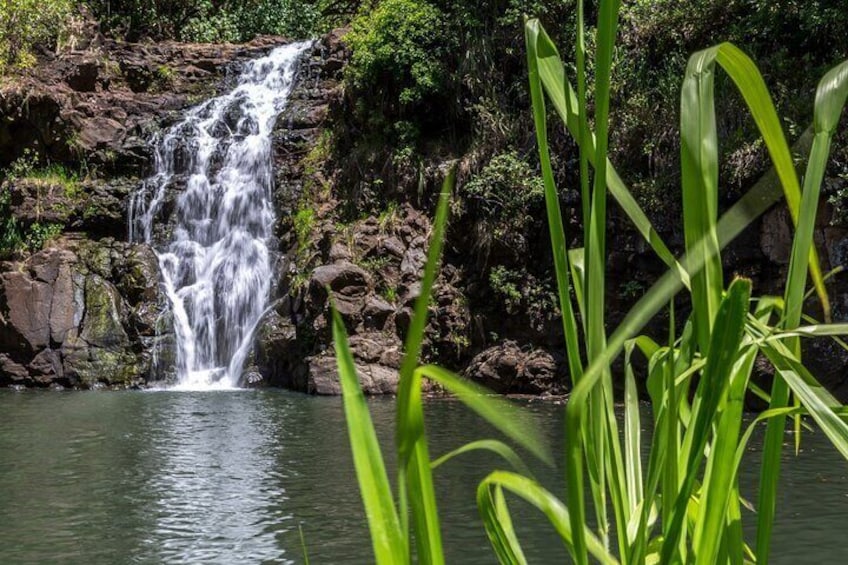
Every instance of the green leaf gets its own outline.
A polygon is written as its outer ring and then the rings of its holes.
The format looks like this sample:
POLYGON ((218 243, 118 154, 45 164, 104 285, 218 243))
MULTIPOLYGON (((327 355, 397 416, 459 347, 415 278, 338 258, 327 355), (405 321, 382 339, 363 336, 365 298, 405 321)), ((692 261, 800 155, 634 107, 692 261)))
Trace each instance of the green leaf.
MULTIPOLYGON (((511 554, 503 540, 507 537, 502 524, 492 518, 497 514, 491 510, 494 505, 491 492, 495 486, 507 490, 523 499, 544 513, 559 535, 568 549, 573 552, 573 538, 569 513, 561 501, 533 480, 514 473, 503 471, 494 471, 478 485, 478 503, 487 533, 502 563, 519 563, 523 562, 502 558, 503 554, 511 554)), ((616 565, 618 562, 586 526, 582 525, 589 553, 603 565, 616 565)))
POLYGON ((489 439, 470 442, 441 456, 432 462, 431 466, 434 470, 441 465, 458 456, 470 452, 483 450, 492 452, 498 455, 511 465, 516 471, 526 476, 533 476, 526 465, 513 449, 501 441, 489 439))
POLYGON ((455 184, 455 169, 451 168, 444 182, 437 207, 420 293, 416 301, 405 344, 405 354, 401 364, 397 403, 397 427, 398 462, 401 508, 405 520, 407 495, 412 515, 419 560, 423 563, 436 565, 444 563, 440 525, 430 462, 430 457, 425 434, 420 377, 415 375, 427 321, 428 307, 443 247, 451 194, 455 184))
POLYGON ((716 419, 718 408, 727 393, 731 373, 739 356, 750 299, 751 281, 744 279, 735 279, 731 285, 725 297, 719 305, 709 347, 710 353, 695 395, 697 407, 693 407, 693 419, 686 431, 684 442, 687 451, 686 474, 678 493, 670 520, 664 527, 664 540, 662 554, 662 563, 670 563, 677 551, 684 521, 703 458, 711 427, 716 419))
POLYGON ((363 392, 360 386, 343 323, 337 311, 333 307, 332 316, 332 328, 345 414, 356 473, 371 535, 375 561, 380 564, 390 565, 408 563, 406 546, 392 497, 391 490, 382 455, 363 392))
POLYGON ((693 542, 696 548, 696 559, 701 563, 712 563, 716 561, 718 545, 715 540, 735 538, 734 544, 728 543, 727 552, 735 559, 741 561, 744 552, 741 538, 723 535, 723 530, 728 526, 726 522, 732 499, 735 494, 738 504, 738 493, 735 487, 737 478, 734 463, 741 426, 745 393, 757 351, 757 347, 749 346, 739 358, 733 368, 729 384, 727 397, 717 415, 717 423, 715 437, 711 446, 709 460, 702 490, 702 502, 700 506, 693 542))
MULTIPOLYGON (((797 215, 797 227, 793 245, 785 295, 784 328, 792 330, 800 324, 804 300, 808 263, 813 276, 813 282, 821 298, 824 282, 816 279, 815 270, 818 265, 815 261, 813 238, 821 185, 830 151, 831 140, 848 95, 848 60, 828 72, 819 84, 816 95, 814 118, 814 138, 804 182, 804 190, 797 215)), ((765 438, 760 480, 760 510, 758 515, 757 554, 761 563, 768 563, 771 534, 774 517, 786 418, 778 417, 769 421, 765 438)), ((776 379, 773 385, 770 408, 781 408, 787 405, 789 399, 788 380, 776 379)), ((800 359, 800 342, 792 338, 786 345, 800 359)), ((823 301, 825 320, 829 320, 829 306, 823 301)))
POLYGON ((549 466, 554 466, 549 447, 537 422, 526 413, 506 400, 494 395, 489 391, 440 367, 433 365, 425 365, 416 370, 416 378, 425 377, 438 383, 461 401, 469 408, 505 435, 549 466))
MULTIPOLYGON (((579 109, 585 106, 585 99, 576 94, 570 83, 566 79, 563 65, 558 50, 537 19, 528 19, 525 25, 525 34, 528 46, 528 63, 531 75, 536 72, 554 108, 593 166, 595 155, 594 136, 586 129, 585 134, 581 136, 581 127, 581 122, 585 123, 585 113, 579 109)), ((637 230, 667 265, 678 270, 686 285, 688 285, 688 275, 680 268, 674 256, 653 227, 650 221, 622 180, 610 162, 606 164, 606 183, 611 194, 631 220, 637 230)), ((584 191, 585 206, 588 206, 588 191, 584 191)))

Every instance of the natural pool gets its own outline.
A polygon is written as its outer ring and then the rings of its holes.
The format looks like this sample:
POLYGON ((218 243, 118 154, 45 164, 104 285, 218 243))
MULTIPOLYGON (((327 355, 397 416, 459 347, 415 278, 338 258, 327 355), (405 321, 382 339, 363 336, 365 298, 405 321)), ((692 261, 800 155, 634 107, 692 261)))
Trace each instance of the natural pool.
MULTIPOLYGON (((154 563, 302 563, 300 525, 312 564, 369 563, 371 550, 349 452, 340 399, 304 396, 281 391, 161 392, 0 392, 0 563, 76 563, 87 564, 154 563)), ((848 545, 843 538, 848 510, 848 466, 820 433, 806 433, 800 457, 786 456, 775 536, 774 563, 843 563, 848 561, 848 545)), ((487 564, 495 562, 475 509, 475 484, 501 461, 484 454, 472 454, 445 464, 436 474, 448 563, 487 564)), ((467 441, 495 433, 456 402, 437 399, 426 404, 432 455, 437 456, 467 441)), ((518 501, 511 505, 530 563, 561 563, 567 552, 541 517, 518 501)), ((526 409, 547 421, 552 444, 561 451, 561 405, 533 401, 526 409)), ((391 399, 373 399, 369 406, 385 447, 390 445, 395 404, 391 399)), ((535 465, 536 476, 550 489, 563 492, 562 472, 535 465)), ((744 468, 743 487, 756 483, 758 453, 752 453, 751 463, 744 468)), ((743 493, 753 501, 756 493, 743 493)))

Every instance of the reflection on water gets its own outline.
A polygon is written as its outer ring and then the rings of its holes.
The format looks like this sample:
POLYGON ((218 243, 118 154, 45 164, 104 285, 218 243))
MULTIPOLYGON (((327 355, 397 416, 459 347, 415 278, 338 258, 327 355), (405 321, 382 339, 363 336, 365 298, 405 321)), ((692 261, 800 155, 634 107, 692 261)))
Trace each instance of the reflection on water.
MULTIPOLYGON (((301 526, 312 563, 370 563, 371 549, 349 453, 340 400, 269 391, 213 392, 175 392, 119 393, 0 392, 0 563, 302 563, 301 526)), ((807 434, 801 458, 787 458, 775 537, 775 563, 846 561, 848 550, 841 542, 842 520, 848 507, 848 468, 820 434, 807 434)), ((494 562, 477 514, 474 497, 477 482, 500 463, 488 454, 473 454, 439 467, 436 478, 448 563, 486 564, 494 562)), ((457 402, 439 401, 428 405, 428 425, 434 457, 468 440, 493 435, 486 425, 473 418, 457 402)), ((515 521, 531 563, 561 562, 567 553, 541 517, 523 503, 514 502, 515 521)), ((389 452, 394 405, 391 399, 373 399, 370 404, 381 441, 389 452)), ((536 402, 527 408, 546 420, 554 449, 561 449, 561 407, 536 402)), ((562 493, 561 472, 537 466, 533 469, 548 488, 562 493)), ((743 470, 743 490, 752 501, 758 467, 755 456, 743 470)))
POLYGON ((150 537, 146 541, 146 550, 159 561, 176 563, 221 561, 225 562, 274 560, 278 562, 290 562, 277 542, 272 525, 285 526, 293 517, 284 511, 286 477, 283 468, 276 465, 277 454, 283 447, 275 438, 279 431, 265 401, 253 397, 249 410, 241 410, 245 402, 239 395, 214 393, 220 396, 211 402, 206 394, 168 394, 168 408, 155 421, 162 422, 150 451, 161 455, 145 487, 155 494, 155 501, 150 511, 155 523, 150 537))

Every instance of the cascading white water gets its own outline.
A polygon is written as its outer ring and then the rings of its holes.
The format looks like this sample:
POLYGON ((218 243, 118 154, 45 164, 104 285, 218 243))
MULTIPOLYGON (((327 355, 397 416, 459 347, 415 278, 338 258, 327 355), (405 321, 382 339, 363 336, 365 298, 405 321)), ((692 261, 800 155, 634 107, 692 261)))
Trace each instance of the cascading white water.
POLYGON ((271 136, 274 123, 287 102, 300 56, 310 45, 304 42, 277 48, 268 55, 248 63, 239 78, 237 87, 227 94, 208 101, 188 111, 185 117, 157 139, 155 155, 155 172, 134 195, 130 205, 130 239, 152 243, 158 255, 163 287, 171 305, 176 343, 176 369, 179 387, 195 389, 236 387, 255 331, 267 305, 272 277, 268 242, 273 230, 271 136), (155 245, 154 226, 171 191, 182 181, 186 185, 174 201, 173 228, 166 245, 155 245))

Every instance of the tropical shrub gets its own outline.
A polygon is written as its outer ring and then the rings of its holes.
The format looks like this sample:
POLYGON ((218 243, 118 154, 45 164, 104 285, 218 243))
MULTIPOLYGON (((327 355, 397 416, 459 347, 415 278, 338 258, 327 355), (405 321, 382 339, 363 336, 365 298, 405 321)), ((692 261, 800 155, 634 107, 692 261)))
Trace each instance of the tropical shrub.
POLYGON ((67 20, 71 15, 74 4, 72 0, 10 0, 0 3, 0 70, 10 66, 25 67, 34 63, 33 48, 37 46, 54 48, 60 33, 67 20))
POLYGON ((432 4, 421 0, 385 0, 372 10, 365 10, 353 21, 351 30, 344 39, 353 51, 347 70, 346 80, 351 87, 381 101, 391 116, 407 115, 433 96, 444 95, 450 76, 445 62, 451 53, 452 40, 446 33, 444 13, 432 4))

